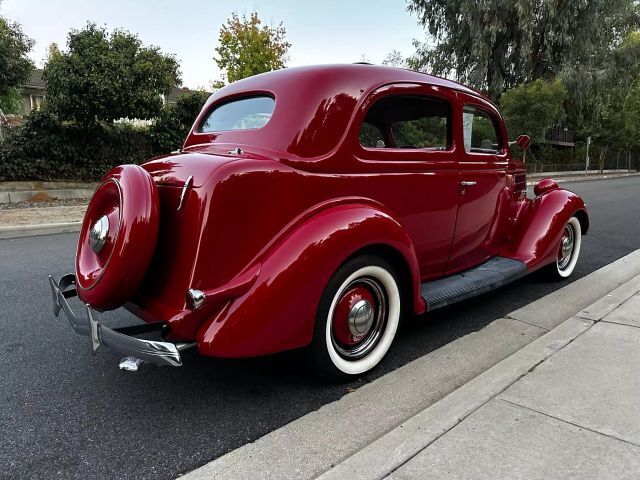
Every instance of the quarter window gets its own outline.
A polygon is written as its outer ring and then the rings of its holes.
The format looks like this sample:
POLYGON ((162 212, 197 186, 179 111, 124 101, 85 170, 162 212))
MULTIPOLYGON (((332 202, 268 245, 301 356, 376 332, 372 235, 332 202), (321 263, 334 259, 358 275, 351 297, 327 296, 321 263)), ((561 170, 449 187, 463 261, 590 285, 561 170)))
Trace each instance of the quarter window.
POLYGON ((497 154, 502 148, 502 146, 499 133, 494 122, 489 114, 481 110, 469 106, 465 106, 463 112, 464 147, 467 152, 477 153, 497 154))
POLYGON ((257 129, 263 127, 270 119, 275 106, 275 102, 273 98, 266 96, 256 96, 254 97, 244 98, 230 101, 218 106, 211 111, 201 125, 200 130, 202 133, 235 130, 242 130, 257 129))
POLYGON ((439 150, 447 150, 451 147, 450 122, 450 108, 447 102, 433 98, 417 96, 399 95, 384 98, 373 105, 367 113, 360 130, 360 144, 367 148, 393 148, 439 150))

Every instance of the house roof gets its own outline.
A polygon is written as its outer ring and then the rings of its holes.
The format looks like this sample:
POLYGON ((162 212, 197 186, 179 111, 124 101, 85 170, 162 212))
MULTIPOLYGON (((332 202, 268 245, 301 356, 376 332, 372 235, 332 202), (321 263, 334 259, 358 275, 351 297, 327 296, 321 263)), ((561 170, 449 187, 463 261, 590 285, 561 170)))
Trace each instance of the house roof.
POLYGON ((43 69, 36 69, 32 71, 32 72, 30 77, 25 86, 28 87, 40 89, 44 89, 45 87, 44 82, 42 77, 43 73, 43 69))

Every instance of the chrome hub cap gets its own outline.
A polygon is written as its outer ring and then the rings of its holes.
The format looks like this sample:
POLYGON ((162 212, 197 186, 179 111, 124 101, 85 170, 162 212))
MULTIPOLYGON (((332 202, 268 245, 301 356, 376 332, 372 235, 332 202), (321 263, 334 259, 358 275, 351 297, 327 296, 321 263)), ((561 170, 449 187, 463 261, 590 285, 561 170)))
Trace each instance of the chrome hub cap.
POLYGON ((369 301, 363 299, 356 302, 351 309, 349 316, 349 329, 354 338, 361 337, 369 331, 373 323, 374 317, 373 307, 369 301))
POLYGON ((565 228, 560 244, 557 263, 560 270, 564 270, 570 264, 572 257, 575 243, 574 239, 575 237, 575 233, 572 225, 568 223, 565 228))
POLYGON ((336 301, 331 320, 331 338, 333 345, 340 356, 351 360, 363 357, 373 350, 378 343, 385 328, 388 314, 388 304, 386 290, 373 278, 360 278, 347 285, 342 291, 338 292, 336 301))
POLYGON ((107 216, 103 215, 92 227, 89 235, 89 239, 90 245, 92 249, 95 253, 99 253, 104 247, 108 237, 109 229, 109 220, 107 216))

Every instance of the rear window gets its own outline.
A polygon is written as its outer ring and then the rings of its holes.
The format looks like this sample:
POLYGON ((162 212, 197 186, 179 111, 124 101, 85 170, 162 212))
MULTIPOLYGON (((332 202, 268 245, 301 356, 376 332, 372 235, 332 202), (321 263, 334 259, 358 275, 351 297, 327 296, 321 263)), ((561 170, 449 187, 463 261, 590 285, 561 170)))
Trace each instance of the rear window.
POLYGON ((252 97, 233 100, 218 106, 211 111, 202 123, 199 131, 203 133, 236 130, 241 130, 258 129, 267 124, 270 119, 275 106, 275 100, 268 96, 256 96, 252 97))

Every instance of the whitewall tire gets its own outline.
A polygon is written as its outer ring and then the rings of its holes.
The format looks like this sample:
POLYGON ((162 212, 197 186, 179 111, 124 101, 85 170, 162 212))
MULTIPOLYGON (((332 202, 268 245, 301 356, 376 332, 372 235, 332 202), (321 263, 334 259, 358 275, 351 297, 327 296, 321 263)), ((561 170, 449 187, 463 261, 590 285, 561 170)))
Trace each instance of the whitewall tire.
POLYGON ((322 296, 317 314, 315 332, 312 348, 316 371, 324 377, 345 379, 366 373, 379 364, 389 350, 398 328, 402 308, 401 301, 402 296, 397 276, 392 267, 379 257, 365 255, 349 260, 338 269, 328 284, 322 296))
POLYGON ((548 273, 554 280, 562 280, 567 278, 573 273, 580 254, 582 233, 580 222, 576 217, 571 217, 565 226, 558 248, 555 262, 551 264, 546 268, 548 273))

